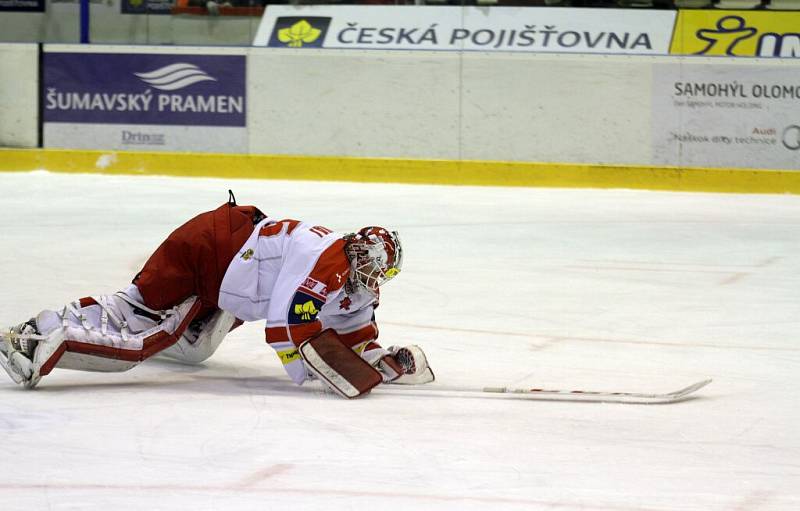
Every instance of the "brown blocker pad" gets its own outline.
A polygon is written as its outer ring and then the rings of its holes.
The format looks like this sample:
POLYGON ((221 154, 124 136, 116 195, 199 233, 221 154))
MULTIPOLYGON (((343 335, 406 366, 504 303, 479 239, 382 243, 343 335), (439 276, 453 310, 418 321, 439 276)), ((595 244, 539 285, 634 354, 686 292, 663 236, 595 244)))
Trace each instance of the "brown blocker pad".
POLYGON ((342 343, 335 331, 331 330, 325 330, 313 338, 306 341, 300 345, 299 350, 307 366, 311 372, 338 393, 346 398, 352 398, 362 395, 384 381, 380 373, 350 348, 342 343))

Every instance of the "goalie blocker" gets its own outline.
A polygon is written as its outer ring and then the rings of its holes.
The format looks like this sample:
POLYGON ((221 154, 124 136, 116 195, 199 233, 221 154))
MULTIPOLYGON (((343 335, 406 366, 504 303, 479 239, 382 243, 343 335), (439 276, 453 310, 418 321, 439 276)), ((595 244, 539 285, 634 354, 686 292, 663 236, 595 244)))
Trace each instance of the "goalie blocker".
POLYGON ((416 346, 375 350, 363 354, 364 358, 343 343, 335 331, 329 329, 302 343, 299 348, 299 352, 302 357, 309 372, 338 394, 347 398, 354 398, 365 394, 381 383, 418 384, 432 382, 435 378, 421 349, 416 346))

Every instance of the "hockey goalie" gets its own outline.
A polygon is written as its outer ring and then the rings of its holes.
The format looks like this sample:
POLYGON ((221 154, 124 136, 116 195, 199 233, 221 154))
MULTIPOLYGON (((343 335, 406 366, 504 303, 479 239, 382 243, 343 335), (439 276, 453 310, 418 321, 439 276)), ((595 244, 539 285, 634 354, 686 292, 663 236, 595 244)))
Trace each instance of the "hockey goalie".
POLYGON ((380 347, 374 311, 379 301, 379 287, 400 273, 403 253, 398 233, 379 227, 365 227, 353 234, 338 234, 326 228, 295 220, 269 218, 254 206, 237 206, 231 193, 229 201, 213 211, 202 213, 175 230, 154 252, 128 287, 114 294, 81 298, 57 310, 46 310, 20 324, 0 333, 0 363, 15 382, 31 389, 55 368, 95 371, 124 371, 157 354, 188 363, 201 363, 213 354, 229 331, 246 321, 266 320, 266 342, 274 348, 290 378, 298 385, 315 378, 340 395, 351 399, 365 394, 380 383, 421 384, 435 380, 422 350, 417 345, 380 347))

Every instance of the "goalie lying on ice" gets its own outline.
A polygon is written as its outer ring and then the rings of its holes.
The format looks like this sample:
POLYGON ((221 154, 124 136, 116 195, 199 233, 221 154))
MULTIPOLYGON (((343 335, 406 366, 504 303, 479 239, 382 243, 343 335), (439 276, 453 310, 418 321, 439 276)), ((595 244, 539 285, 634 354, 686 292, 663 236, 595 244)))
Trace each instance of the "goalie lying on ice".
POLYGON ((298 385, 309 379, 318 379, 344 397, 358 397, 380 383, 427 383, 435 379, 422 350, 416 346, 383 348, 376 342, 378 331, 374 316, 380 286, 400 272, 403 252, 397 233, 378 227, 365 227, 356 233, 344 235, 296 220, 269 219, 255 206, 237 206, 232 194, 229 201, 213 211, 202 213, 175 230, 154 252, 127 288, 114 294, 82 298, 56 311, 46 310, 31 319, 0 334, 0 362, 14 381, 31 389, 56 367, 92 371, 123 371, 158 353, 188 363, 199 363, 211 356, 228 332, 245 321, 266 320, 266 341, 275 349, 291 379, 298 385))

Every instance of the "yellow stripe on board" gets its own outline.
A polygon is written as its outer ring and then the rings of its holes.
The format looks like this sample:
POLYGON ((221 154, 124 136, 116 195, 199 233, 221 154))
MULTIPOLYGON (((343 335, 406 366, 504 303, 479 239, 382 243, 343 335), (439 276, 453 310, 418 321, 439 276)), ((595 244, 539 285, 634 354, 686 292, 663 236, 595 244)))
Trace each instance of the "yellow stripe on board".
POLYGON ((800 171, 622 166, 486 161, 417 160, 413 159, 220 154, 155 152, 95 151, 40 149, 0 149, 0 171, 48 170, 53 172, 234 178, 345 181, 426 184, 585 188, 625 188, 660 190, 750 193, 800 193, 800 171))

